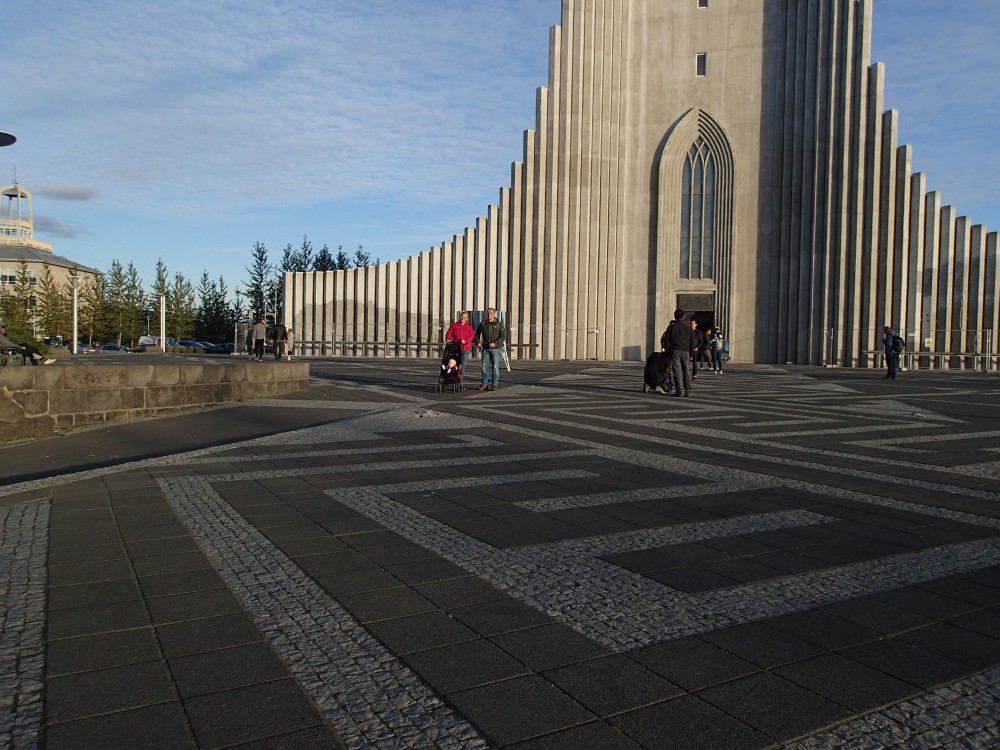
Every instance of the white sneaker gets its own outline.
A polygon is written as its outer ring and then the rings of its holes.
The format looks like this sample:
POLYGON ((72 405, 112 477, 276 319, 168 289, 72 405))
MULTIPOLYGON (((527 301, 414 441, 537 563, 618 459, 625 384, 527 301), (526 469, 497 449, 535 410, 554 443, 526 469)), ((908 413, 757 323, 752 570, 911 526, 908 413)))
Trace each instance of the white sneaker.
POLYGON ((51 365, 55 363, 55 359, 49 358, 43 358, 42 364, 45 365, 51 365))

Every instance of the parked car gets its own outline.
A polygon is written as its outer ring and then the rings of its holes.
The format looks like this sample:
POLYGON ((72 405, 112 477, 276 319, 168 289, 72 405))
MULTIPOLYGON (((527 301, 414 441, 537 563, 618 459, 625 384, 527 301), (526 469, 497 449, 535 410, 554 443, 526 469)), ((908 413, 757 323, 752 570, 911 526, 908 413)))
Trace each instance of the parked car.
POLYGON ((129 353, 129 349, 123 345, 111 344, 107 344, 100 347, 98 351, 104 353, 124 354, 129 353))
POLYGON ((178 342, 181 347, 187 347, 192 348, 197 351, 204 351, 208 348, 201 342, 190 340, 183 340, 178 342))
MULTIPOLYGON (((141 346, 157 348, 160 346, 160 337, 158 336, 145 335, 140 337, 137 345, 141 346)), ((166 336, 165 342, 168 347, 180 348, 179 342, 172 338, 166 336)))
POLYGON ((235 345, 232 343, 215 344, 210 350, 209 348, 208 353, 225 354, 230 355, 234 353, 235 349, 235 345))
MULTIPOLYGON (((98 351, 98 347, 92 345, 86 344, 83 342, 78 342, 76 351, 78 354, 89 353, 93 353, 98 351)), ((70 342, 69 347, 72 351, 72 345, 70 342)))

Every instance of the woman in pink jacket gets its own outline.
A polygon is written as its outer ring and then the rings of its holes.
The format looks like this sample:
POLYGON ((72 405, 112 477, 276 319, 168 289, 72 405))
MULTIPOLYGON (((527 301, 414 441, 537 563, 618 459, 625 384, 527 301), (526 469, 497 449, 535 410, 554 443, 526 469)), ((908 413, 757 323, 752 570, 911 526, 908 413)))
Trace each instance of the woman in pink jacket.
POLYGON ((464 372, 470 354, 475 333, 470 322, 471 317, 468 311, 464 311, 460 313, 460 319, 450 325, 445 335, 445 344, 452 343, 458 344, 461 348, 461 361, 462 371, 464 372))

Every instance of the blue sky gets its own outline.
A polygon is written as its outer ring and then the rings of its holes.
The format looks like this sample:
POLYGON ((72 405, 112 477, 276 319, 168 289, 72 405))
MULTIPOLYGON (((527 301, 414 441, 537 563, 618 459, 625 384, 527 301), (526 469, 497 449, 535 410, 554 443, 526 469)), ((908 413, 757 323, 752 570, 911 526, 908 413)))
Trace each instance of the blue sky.
MULTIPOLYGON (((134 262, 148 285, 157 258, 195 282, 204 270, 232 285, 243 280, 254 242, 264 242, 276 264, 286 243, 298 246, 306 234, 315 246, 365 247, 373 259, 392 260, 425 250, 474 222, 509 181, 510 163, 521 158, 522 131, 534 125, 535 88, 547 82, 548 28, 559 21, 561 0, 175 0, 169 3, 146 0, 40 0, 5 4, 3 12, 0 130, 15 133, 19 143, 0 151, 0 183, 16 177, 33 194, 37 239, 53 243, 55 252, 104 270, 115 259, 134 262)), ((887 63, 887 106, 901 110, 901 142, 913 145, 915 170, 927 173, 930 187, 978 223, 1000 229, 1000 44, 1000 2, 993 0, 875 0, 873 59, 887 63)))

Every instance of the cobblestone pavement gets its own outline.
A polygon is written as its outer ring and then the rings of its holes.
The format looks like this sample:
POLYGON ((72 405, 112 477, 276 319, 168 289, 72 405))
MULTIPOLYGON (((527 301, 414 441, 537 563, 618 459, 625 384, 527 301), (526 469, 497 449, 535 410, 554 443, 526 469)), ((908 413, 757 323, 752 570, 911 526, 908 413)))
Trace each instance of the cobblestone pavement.
MULTIPOLYGON (((183 415, 127 427, 167 447, 157 458, 124 452, 114 467, 56 460, 85 446, 98 453, 104 433, 81 431, 38 444, 53 460, 52 476, 0 486, 0 743, 1 748, 683 748, 993 748, 1000 738, 1000 380, 970 373, 908 373, 892 384, 870 371, 759 367, 700 374, 690 400, 642 393, 640 364, 516 363, 495 392, 436 393, 434 362, 358 360, 313 363, 311 389, 294 397, 230 407, 259 425, 281 413, 284 426, 301 413, 313 426, 181 452, 196 416, 183 415)), ((0 447, 4 466, 26 459, 26 443, 0 447)))

